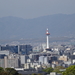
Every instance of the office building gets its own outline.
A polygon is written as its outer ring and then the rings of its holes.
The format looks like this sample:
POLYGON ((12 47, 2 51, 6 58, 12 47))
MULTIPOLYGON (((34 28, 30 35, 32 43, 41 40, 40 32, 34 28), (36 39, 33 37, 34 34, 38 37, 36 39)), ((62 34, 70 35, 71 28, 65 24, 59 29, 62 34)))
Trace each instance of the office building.
MULTIPOLYGON (((22 44, 24 45, 13 45, 9 46, 11 45, 1 46, 1 51, 7 50, 13 53, 20 54, 26 54, 27 55, 31 53, 32 51, 32 46, 30 45, 26 45, 22 44)), ((1 52, 0 51, 0 53, 1 53, 1 52)), ((4 53, 4 52, 3 51, 3 53, 4 53)), ((5 51, 5 53, 6 53, 6 52, 5 51)))

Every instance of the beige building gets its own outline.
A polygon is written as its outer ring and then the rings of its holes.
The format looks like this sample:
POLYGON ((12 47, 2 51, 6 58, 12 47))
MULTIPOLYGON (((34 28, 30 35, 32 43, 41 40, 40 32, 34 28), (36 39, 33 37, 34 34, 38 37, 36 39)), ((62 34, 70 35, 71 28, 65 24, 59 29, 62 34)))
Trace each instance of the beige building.
POLYGON ((24 69, 30 69, 30 63, 25 63, 24 65, 24 69))
POLYGON ((54 64, 58 65, 60 63, 57 61, 53 61, 52 64, 54 64))
POLYGON ((15 68, 16 66, 16 68, 19 67, 19 60, 16 58, 10 58, 6 57, 4 58, 5 60, 5 68, 8 67, 10 67, 15 68))
POLYGON ((58 60, 68 61, 68 57, 63 55, 64 56, 60 56, 58 60))
POLYGON ((7 67, 12 68, 18 68, 20 64, 19 63, 19 59, 13 56, 14 57, 9 56, 5 56, 4 59, 0 59, 0 67, 7 68, 7 67))

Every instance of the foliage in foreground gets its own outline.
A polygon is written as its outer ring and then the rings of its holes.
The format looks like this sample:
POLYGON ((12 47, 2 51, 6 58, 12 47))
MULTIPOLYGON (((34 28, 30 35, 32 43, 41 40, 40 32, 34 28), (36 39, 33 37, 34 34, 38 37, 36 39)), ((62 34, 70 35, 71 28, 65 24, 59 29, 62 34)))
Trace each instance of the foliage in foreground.
POLYGON ((67 68, 66 69, 63 73, 62 75, 75 75, 75 65, 73 65, 67 68))
POLYGON ((31 75, 43 75, 39 73, 40 74, 36 74, 34 73, 31 75))
POLYGON ((50 67, 50 68, 43 69, 43 71, 49 74, 49 73, 53 71, 53 68, 50 67))
POLYGON ((50 74, 50 72, 62 73, 63 72, 59 70, 61 69, 65 69, 65 68, 61 66, 58 66, 54 68, 54 69, 50 67, 50 68, 43 69, 43 71, 49 74, 50 74))
POLYGON ((66 69, 62 66, 58 66, 54 68, 53 72, 60 73, 61 73, 63 72, 59 70, 62 69, 66 69))
POLYGON ((0 67, 0 75, 22 75, 18 73, 15 69, 11 68, 7 68, 3 69, 4 68, 0 67))

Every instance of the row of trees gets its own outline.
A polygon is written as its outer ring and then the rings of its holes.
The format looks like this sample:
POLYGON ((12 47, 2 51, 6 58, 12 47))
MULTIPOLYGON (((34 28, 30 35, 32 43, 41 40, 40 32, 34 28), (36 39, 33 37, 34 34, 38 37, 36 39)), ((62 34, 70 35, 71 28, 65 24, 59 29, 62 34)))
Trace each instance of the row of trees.
POLYGON ((39 73, 40 74, 36 74, 34 73, 31 75, 43 75, 39 73))
POLYGON ((43 69, 43 71, 48 73, 49 74, 51 72, 61 73, 63 75, 75 75, 75 65, 72 65, 67 68, 61 67, 63 66, 59 66, 55 68, 54 69, 50 67, 50 68, 43 69), (62 68, 62 72, 61 70, 62 68), (65 72, 64 70, 65 69, 65 72))
MULTIPOLYGON (((21 75, 23 74, 19 74, 14 68, 7 68, 3 69, 5 68, 0 67, 0 75, 21 75)), ((39 73, 37 74, 33 73, 32 75, 43 75, 39 73)))
MULTIPOLYGON (((69 66, 68 68, 65 68, 61 66, 59 66, 55 68, 54 69, 50 67, 50 68, 43 69, 43 71, 49 74, 51 72, 62 73, 62 75, 75 75, 75 65, 71 65, 73 66, 69 66), (60 69, 65 69, 65 71, 60 71, 60 69)), ((22 75, 18 73, 15 69, 11 68, 7 68, 3 69, 4 68, 0 67, 0 75, 22 75)), ((31 74, 34 75, 43 75, 41 74, 31 74)))
POLYGON ((43 69, 43 71, 49 74, 51 72, 61 73, 60 69, 65 69, 65 68, 61 66, 58 66, 54 68, 54 69, 50 67, 45 69, 43 69))

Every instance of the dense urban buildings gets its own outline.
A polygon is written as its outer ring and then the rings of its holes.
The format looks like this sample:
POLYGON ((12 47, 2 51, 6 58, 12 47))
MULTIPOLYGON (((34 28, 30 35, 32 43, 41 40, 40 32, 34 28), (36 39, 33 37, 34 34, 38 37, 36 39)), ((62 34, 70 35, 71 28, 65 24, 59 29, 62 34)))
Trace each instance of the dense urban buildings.
MULTIPOLYGON (((0 67, 7 68, 7 67, 11 68, 15 68, 16 70, 20 70, 25 71, 23 70, 30 71, 42 71, 42 69, 44 69, 48 67, 56 68, 54 67, 58 66, 62 66, 66 68, 67 67, 71 65, 74 65, 75 63, 75 45, 65 45, 63 44, 51 45, 51 42, 49 45, 49 36, 50 34, 47 28, 46 34, 46 38, 47 36, 46 41, 46 45, 44 42, 41 46, 40 44, 36 47, 32 47, 31 45, 27 44, 9 45, 11 44, 7 45, 0 45, 0 67)), ((53 74, 52 72, 50 75, 53 75, 53 74)), ((55 72, 54 74, 54 75, 55 75, 55 72)))

